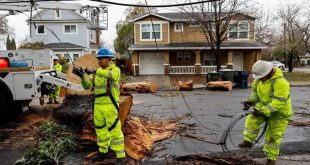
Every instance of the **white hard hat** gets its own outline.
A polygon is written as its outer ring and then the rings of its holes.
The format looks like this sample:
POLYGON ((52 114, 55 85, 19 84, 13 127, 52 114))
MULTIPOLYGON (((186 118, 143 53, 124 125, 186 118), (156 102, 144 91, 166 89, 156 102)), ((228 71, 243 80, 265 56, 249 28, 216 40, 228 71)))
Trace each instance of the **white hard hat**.
POLYGON ((58 60, 60 59, 56 56, 52 56, 52 60, 58 60))
POLYGON ((262 78, 269 74, 273 68, 273 64, 272 62, 262 61, 264 60, 259 60, 253 65, 252 70, 253 74, 253 78, 258 79, 262 78))

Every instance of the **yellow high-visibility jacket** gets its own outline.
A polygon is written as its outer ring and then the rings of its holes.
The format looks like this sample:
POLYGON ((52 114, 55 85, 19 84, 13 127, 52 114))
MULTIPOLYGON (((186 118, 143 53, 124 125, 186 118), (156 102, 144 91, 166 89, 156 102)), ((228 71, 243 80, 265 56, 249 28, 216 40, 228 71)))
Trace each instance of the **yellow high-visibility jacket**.
POLYGON ((290 87, 289 83, 283 76, 283 75, 282 71, 278 68, 273 68, 275 69, 275 73, 271 78, 264 82, 258 79, 254 80, 253 84, 252 85, 252 91, 251 96, 247 99, 253 103, 255 109, 261 110, 265 115, 267 117, 271 116, 286 117, 290 117, 293 115, 291 102, 290 91, 290 87))

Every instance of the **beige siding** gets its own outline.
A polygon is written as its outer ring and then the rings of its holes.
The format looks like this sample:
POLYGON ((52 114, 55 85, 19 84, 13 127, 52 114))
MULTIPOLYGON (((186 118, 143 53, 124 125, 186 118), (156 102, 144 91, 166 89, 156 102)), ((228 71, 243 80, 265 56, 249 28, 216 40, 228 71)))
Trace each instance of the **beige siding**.
POLYGON ((133 64, 139 64, 139 55, 138 51, 134 51, 132 58, 132 60, 133 64))
POLYGON ((255 41, 255 21, 250 21, 250 22, 249 26, 250 24, 249 29, 249 40, 251 41, 255 41))
POLYGON ((187 42, 197 42, 206 41, 206 39, 202 31, 199 27, 190 27, 188 23, 183 23, 183 33, 181 32, 175 32, 174 29, 174 23, 171 23, 170 26, 170 42, 172 43, 187 42))

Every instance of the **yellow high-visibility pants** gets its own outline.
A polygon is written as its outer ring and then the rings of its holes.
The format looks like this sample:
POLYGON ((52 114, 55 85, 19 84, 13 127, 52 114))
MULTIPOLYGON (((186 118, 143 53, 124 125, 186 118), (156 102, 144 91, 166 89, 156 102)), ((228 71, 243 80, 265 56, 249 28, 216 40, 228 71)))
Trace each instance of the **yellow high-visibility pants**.
POLYGON ((124 140, 124 136, 122 131, 121 128, 121 123, 119 119, 115 127, 110 131, 108 130, 113 124, 118 117, 118 113, 116 109, 112 103, 110 104, 95 104, 94 107, 94 122, 97 138, 97 144, 99 147, 99 152, 103 153, 107 153, 109 148, 110 147, 115 153, 117 157, 118 158, 122 158, 126 157, 125 150, 124 140))
MULTIPOLYGON (((279 154, 279 148, 282 141, 283 134, 285 133, 288 123, 289 118, 272 117, 272 116, 268 118, 268 125, 267 130, 265 136, 265 143, 263 149, 268 159, 272 160, 276 160, 279 154)), ((252 143, 253 143, 258 134, 260 130, 260 127, 264 121, 264 117, 260 116, 255 116, 251 114, 249 116, 248 114, 245 124, 245 129, 243 133, 244 137, 244 140, 248 141, 252 143)))

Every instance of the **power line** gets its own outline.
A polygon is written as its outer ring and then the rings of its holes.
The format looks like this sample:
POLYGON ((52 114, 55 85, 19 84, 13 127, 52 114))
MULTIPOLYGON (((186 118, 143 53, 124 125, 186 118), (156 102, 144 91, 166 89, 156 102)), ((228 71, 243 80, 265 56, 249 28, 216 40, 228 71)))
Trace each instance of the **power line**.
POLYGON ((133 4, 121 3, 108 1, 102 0, 89 0, 92 1, 99 2, 115 5, 131 7, 152 7, 161 8, 176 7, 192 5, 206 3, 211 2, 218 1, 220 0, 208 0, 192 2, 176 4, 162 5, 148 5, 146 2, 146 5, 140 4, 133 4))
MULTIPOLYGON (((147 7, 162 8, 175 7, 186 6, 200 4, 217 1, 220 1, 218 0, 208 0, 192 2, 176 4, 160 5, 147 5, 139 4, 121 3, 108 1, 102 0, 91 0, 89 1, 104 3, 114 5, 130 7, 147 7)), ((0 4, 9 4, 25 2, 27 3, 28 1, 29 3, 32 1, 28 0, 23 0, 19 1, 7 1, 1 2, 0 0, 0 4)), ((54 1, 56 0, 38 0, 34 2, 43 2, 54 1)), ((60 0, 63 1, 77 1, 75 0, 60 0)))

